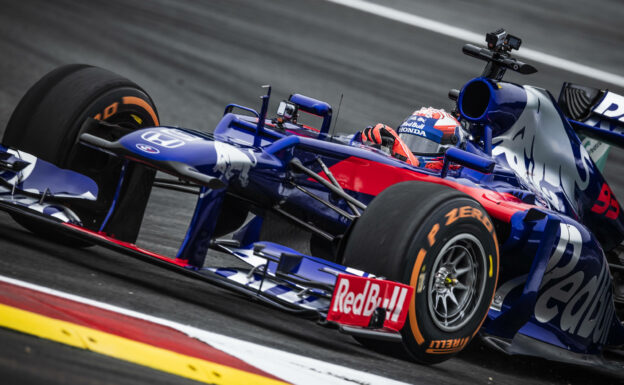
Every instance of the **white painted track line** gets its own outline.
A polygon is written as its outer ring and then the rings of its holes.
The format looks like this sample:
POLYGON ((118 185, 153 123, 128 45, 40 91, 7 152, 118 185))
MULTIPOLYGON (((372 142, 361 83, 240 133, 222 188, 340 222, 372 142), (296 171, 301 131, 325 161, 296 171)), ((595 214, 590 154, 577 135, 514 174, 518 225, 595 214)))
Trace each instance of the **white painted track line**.
MULTIPOLYGON (((476 33, 465 29, 385 6, 361 0, 325 0, 327 1, 364 12, 412 26, 433 32, 469 43, 485 46, 484 33, 476 33)), ((515 55, 537 62, 590 78, 613 84, 617 86, 624 87, 624 76, 622 76, 597 69, 591 66, 578 63, 542 52, 528 48, 522 47, 515 55)))
MULTIPOLYGON (((63 298, 76 302, 118 313, 175 329, 252 365, 276 376, 281 379, 297 385, 314 385, 318 384, 339 385, 367 384, 398 385, 408 385, 402 382, 392 380, 387 378, 315 359, 264 346, 215 333, 161 318, 154 317, 149 315, 56 290, 42 286, 0 275, 0 281, 63 298)), ((318 327, 311 321, 310 328, 318 327)))

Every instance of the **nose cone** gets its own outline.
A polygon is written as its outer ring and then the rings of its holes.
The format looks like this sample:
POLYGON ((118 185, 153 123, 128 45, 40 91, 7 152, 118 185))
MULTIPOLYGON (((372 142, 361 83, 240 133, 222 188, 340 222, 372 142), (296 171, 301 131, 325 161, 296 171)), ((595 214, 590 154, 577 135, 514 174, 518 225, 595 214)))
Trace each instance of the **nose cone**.
POLYGON ((214 148, 214 142, 205 137, 177 128, 169 127, 154 127, 136 131, 127 135, 120 139, 120 142, 126 149, 140 157, 158 162, 181 162, 199 169, 208 164, 214 163, 216 159, 216 152, 214 148))
POLYGON ((244 186, 248 183, 248 173, 257 163, 256 157, 250 148, 241 148, 222 142, 214 141, 211 137, 177 128, 169 127, 154 127, 130 133, 119 140, 120 144, 127 150, 136 156, 138 161, 152 165, 161 170, 166 171, 170 170, 183 176, 192 175, 194 179, 198 179, 200 174, 226 181, 236 176, 244 186))

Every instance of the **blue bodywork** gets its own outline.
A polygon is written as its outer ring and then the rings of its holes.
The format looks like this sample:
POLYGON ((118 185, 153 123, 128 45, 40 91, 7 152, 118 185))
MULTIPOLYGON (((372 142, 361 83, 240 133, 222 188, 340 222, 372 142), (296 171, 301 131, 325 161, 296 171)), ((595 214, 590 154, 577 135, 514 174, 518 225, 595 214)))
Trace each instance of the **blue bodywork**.
MULTIPOLYGON (((326 313, 337 273, 365 276, 369 274, 259 239, 264 213, 272 210, 297 219, 302 226, 310 226, 329 242, 338 242, 354 219, 378 193, 394 183, 411 180, 442 184, 465 192, 480 202, 497 224, 501 256, 498 289, 482 332, 506 341, 512 346, 520 335, 555 346, 571 353, 599 355, 606 346, 624 345, 624 329, 615 314, 611 278, 604 250, 611 250, 624 240, 624 219, 616 199, 609 194, 604 207, 595 203, 603 198, 607 183, 581 144, 572 126, 546 90, 478 77, 467 83, 458 96, 460 119, 467 123, 473 139, 464 150, 450 149, 441 171, 411 166, 360 142, 357 136, 329 138, 332 109, 328 104, 296 93, 288 100, 301 110, 323 118, 320 130, 290 122, 281 123, 266 118, 269 94, 264 97, 261 111, 230 104, 212 135, 176 127, 153 127, 131 132, 113 143, 103 143, 83 135, 82 143, 200 184, 196 208, 185 238, 174 261, 192 271, 209 273, 280 303, 299 308, 326 313), (226 196, 233 196, 252 207, 257 215, 240 227, 229 243, 215 240, 214 233, 226 196), (209 247, 226 252, 249 264, 250 270, 205 265, 209 247), (322 182, 330 179, 327 169, 350 199, 340 199, 322 182), (319 175, 320 180, 296 169, 298 165, 319 175), (241 108, 252 115, 233 114, 234 108, 241 108), (465 167, 448 168, 452 162, 465 167)), ((45 197, 63 194, 84 198, 88 192, 97 196, 97 186, 89 179, 38 161, 34 172, 17 183, 8 165, 0 175, 5 184, 0 194, 3 203, 15 201, 15 190, 45 197), (39 178, 40 170, 50 178, 39 178)), ((613 142, 624 143, 623 136, 614 131, 604 134, 614 136, 613 142)), ((59 220, 80 225, 79 218, 67 218, 59 220)), ((8 150, 0 146, 0 155, 8 150)), ((114 202, 108 216, 116 209, 114 202)))

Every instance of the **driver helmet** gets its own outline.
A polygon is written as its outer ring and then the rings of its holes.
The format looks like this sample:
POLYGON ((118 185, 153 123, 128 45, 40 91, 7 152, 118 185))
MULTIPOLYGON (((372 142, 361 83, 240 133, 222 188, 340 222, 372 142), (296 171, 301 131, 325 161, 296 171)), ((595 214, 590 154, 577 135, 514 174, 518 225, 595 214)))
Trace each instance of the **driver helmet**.
POLYGON ((403 122, 399 127, 397 131, 400 138, 405 143, 412 153, 425 156, 442 155, 448 147, 455 146, 460 146, 464 141, 465 134, 460 123, 454 116, 442 109, 426 108, 424 107, 416 111, 403 122))

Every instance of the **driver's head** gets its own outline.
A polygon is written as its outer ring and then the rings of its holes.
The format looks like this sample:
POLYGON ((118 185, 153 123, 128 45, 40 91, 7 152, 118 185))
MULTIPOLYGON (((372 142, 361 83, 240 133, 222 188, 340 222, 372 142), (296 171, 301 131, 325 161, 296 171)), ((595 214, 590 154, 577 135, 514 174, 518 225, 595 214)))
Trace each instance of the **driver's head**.
POLYGON ((444 153, 448 147, 457 146, 463 142, 464 136, 463 130, 460 123, 449 113, 441 109, 427 108, 424 107, 416 111, 401 124, 398 128, 398 135, 414 154, 426 156, 440 155, 444 153))

